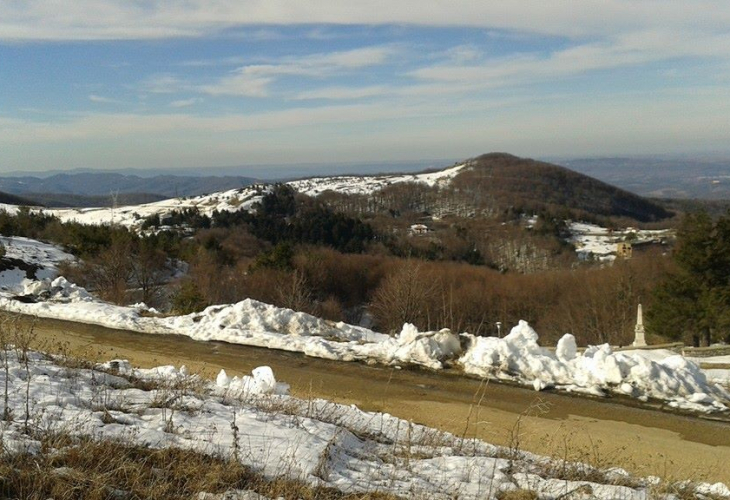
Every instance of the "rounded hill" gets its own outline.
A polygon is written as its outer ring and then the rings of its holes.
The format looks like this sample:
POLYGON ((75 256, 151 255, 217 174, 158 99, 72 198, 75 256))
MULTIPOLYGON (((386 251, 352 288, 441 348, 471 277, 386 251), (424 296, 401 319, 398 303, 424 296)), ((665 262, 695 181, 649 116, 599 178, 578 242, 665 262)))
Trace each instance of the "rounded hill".
POLYGON ((672 213, 657 203, 588 176, 554 164, 518 157, 504 153, 491 153, 477 157, 469 162, 470 168, 463 170, 453 181, 454 187, 472 190, 477 189, 482 190, 483 194, 492 198, 505 209, 510 208, 525 212, 564 208, 574 212, 582 212, 600 216, 629 218, 642 222, 653 222, 672 217, 672 213))

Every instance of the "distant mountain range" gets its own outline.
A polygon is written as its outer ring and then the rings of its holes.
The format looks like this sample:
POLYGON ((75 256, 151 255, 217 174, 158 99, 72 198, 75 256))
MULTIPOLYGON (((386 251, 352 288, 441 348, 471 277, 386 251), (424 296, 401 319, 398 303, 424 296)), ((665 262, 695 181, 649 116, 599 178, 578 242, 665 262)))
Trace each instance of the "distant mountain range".
MULTIPOLYGON (((457 164, 419 174, 395 174, 371 176, 338 176, 311 178, 289 183, 297 191, 312 195, 354 197, 346 204, 352 206, 364 203, 374 211, 401 212, 414 209, 437 212, 447 205, 458 207, 461 212, 476 214, 536 214, 546 210, 563 218, 618 217, 644 222, 660 221, 674 215, 662 205, 588 176, 557 165, 518 157, 504 153, 491 153, 457 164), (378 203, 368 202, 374 196, 378 203)), ((106 219, 132 226, 138 225, 149 215, 164 215, 176 210, 195 207, 207 214, 215 210, 231 211, 250 206, 264 192, 252 184, 255 179, 240 177, 197 177, 193 178, 166 176, 147 178, 117 174, 60 174, 51 178, 4 179, 0 190, 19 189, 27 199, 33 190, 64 188, 66 199, 74 198, 77 204, 87 195, 116 203, 96 204, 113 208, 87 209, 82 212, 71 209, 51 211, 63 219, 102 224, 106 219), (123 192, 134 191, 166 193, 170 199, 139 204, 122 202, 123 192), (204 195, 191 195, 202 191, 204 195)), ((45 206, 60 206, 60 203, 47 202, 45 206)))
MULTIPOLYGON (((667 215, 631 193, 653 198, 730 200, 730 160, 675 159, 657 158, 597 158, 556 160, 552 163, 525 159, 502 153, 492 153, 472 160, 490 180, 477 179, 493 198, 497 197, 504 206, 519 204, 525 207, 534 207, 538 204, 567 207, 605 215, 623 215, 641 220, 654 220, 663 218, 667 215)), ((39 176, 0 177, 0 192, 21 197, 15 204, 40 204, 50 207, 89 207, 134 205, 159 201, 164 199, 197 196, 242 188, 262 181, 253 177, 237 175, 161 175, 149 176, 111 172, 76 172, 39 176)), ((362 175, 319 177, 293 183, 304 192, 349 189, 356 185, 375 189, 376 185, 385 186, 397 180, 406 180, 413 175, 386 174, 374 176, 371 170, 390 171, 402 166, 401 172, 408 172, 418 165, 432 165, 425 162, 404 162, 391 164, 362 164, 362 175)), ((282 171, 269 171, 269 180, 282 171)), ((438 165, 441 169, 450 163, 445 162, 438 165)), ((672 207, 680 207, 682 202, 676 202, 672 207)))
POLYGON ((194 196, 244 187, 256 183, 257 179, 240 176, 186 176, 160 175, 152 177, 145 177, 115 173, 95 172, 93 173, 57 174, 43 178, 31 176, 17 177, 0 177, 0 191, 28 198, 47 206, 69 206, 73 207, 92 206, 103 206, 137 204, 184 196, 194 196))
MULTIPOLYGON (((107 200, 113 192, 118 195, 117 202, 128 204, 141 203, 179 196, 193 196, 242 187, 261 181, 288 180, 314 176, 351 175, 370 175, 378 173, 416 172, 454 164, 454 160, 420 160, 397 162, 358 162, 339 164, 317 164, 275 165, 255 167, 224 167, 201 170, 181 169, 130 170, 113 172, 77 170, 65 172, 42 172, 0 177, 0 191, 31 198, 48 205, 86 206, 111 204, 107 200)), ((640 195, 657 198, 730 200, 730 159, 708 158, 620 157, 567 159, 553 158, 550 163, 560 165, 640 195)))
POLYGON ((554 162, 643 196, 658 198, 673 198, 686 199, 691 198, 711 200, 730 200, 730 159, 674 158, 632 158, 610 157, 608 158, 598 158, 554 160, 554 162))

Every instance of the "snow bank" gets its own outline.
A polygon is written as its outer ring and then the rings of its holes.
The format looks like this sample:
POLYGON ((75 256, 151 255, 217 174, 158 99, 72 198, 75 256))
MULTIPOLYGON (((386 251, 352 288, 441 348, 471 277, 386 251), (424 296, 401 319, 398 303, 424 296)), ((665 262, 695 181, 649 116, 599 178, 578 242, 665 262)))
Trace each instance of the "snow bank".
POLYGON ((367 329, 342 323, 333 323, 308 314, 274 306, 251 299, 247 299, 235 304, 209 307, 200 313, 184 316, 169 318, 165 323, 170 329, 190 331, 197 338, 204 339, 212 333, 224 329, 263 332, 272 332, 297 336, 320 336, 345 341, 360 341, 375 342, 383 340, 387 336, 375 333, 367 329))
MULTIPOLYGON (((212 306, 199 313, 169 317, 150 317, 144 304, 122 307, 100 302, 83 289, 61 277, 23 283, 24 302, 0 296, 0 308, 37 316, 68 320, 145 333, 184 335, 203 342, 210 340, 297 352, 310 356, 333 360, 374 362, 389 365, 416 365, 435 370, 442 369, 445 362, 458 362, 467 374, 515 381, 537 389, 554 388, 598 395, 619 394, 644 400, 657 399, 679 408, 708 412, 725 410, 730 394, 715 382, 721 377, 715 375, 710 381, 698 365, 678 355, 652 354, 648 351, 615 352, 607 345, 590 347, 579 354, 573 335, 561 337, 554 352, 538 346, 538 334, 523 320, 504 338, 478 337, 468 334, 457 335, 448 330, 422 332, 408 323, 394 338, 362 327, 328 321, 310 315, 248 299, 235 304, 212 306), (462 345, 469 345, 463 352, 462 345)), ((249 389, 264 379, 255 377, 251 380, 241 379, 233 385, 249 389)))
POLYGON ((52 281, 48 279, 37 281, 26 281, 23 285, 23 295, 35 297, 38 299, 51 300, 57 302, 75 303, 76 302, 91 302, 95 300, 84 288, 70 282, 63 277, 58 277, 52 281))
POLYGON ((533 387, 537 390, 552 387, 595 394, 615 393, 646 400, 650 398, 668 401, 670 405, 679 408, 703 411, 720 411, 728 409, 724 403, 730 400, 730 393, 721 387, 709 382, 698 365, 677 354, 655 361, 640 354, 614 352, 609 345, 591 346, 581 354, 577 353, 574 336, 568 334, 560 340, 554 353, 539 346, 537 333, 523 320, 503 339, 470 336, 471 348, 458 360, 467 373, 516 381, 533 387))
POLYGON ((369 360, 384 364, 412 364, 434 369, 443 368, 442 362, 460 354, 460 343, 458 337, 446 329, 436 332, 419 332, 411 325, 406 325, 401 333, 394 337, 340 322, 334 323, 306 314, 248 299, 235 304, 209 307, 200 313, 163 318, 147 317, 139 314, 147 309, 142 303, 131 307, 122 307, 96 301, 83 289, 60 277, 53 282, 28 285, 26 290, 36 303, 23 303, 0 296, 0 308, 11 311, 146 333, 184 335, 200 341, 218 341, 304 353, 309 356, 342 361, 369 360))

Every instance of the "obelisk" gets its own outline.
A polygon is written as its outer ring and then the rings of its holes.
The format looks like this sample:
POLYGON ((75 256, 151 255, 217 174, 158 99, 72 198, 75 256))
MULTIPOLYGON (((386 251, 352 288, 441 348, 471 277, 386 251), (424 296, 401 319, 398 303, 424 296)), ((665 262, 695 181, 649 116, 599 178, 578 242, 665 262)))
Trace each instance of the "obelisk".
POLYGON ((642 347, 640 346, 646 346, 645 334, 645 330, 643 320, 642 305, 639 303, 637 313, 637 321, 635 327, 635 338, 632 346, 642 347))

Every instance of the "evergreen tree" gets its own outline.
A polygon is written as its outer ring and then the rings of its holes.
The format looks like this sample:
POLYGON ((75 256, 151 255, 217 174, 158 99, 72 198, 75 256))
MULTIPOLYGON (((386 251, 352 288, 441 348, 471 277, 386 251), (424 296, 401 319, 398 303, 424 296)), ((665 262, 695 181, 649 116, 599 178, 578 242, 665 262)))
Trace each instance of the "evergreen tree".
POLYGON ((648 313, 649 326, 656 333, 672 339, 691 340, 695 345, 730 339, 730 212, 714 222, 706 212, 686 215, 677 233, 677 244, 674 254, 676 269, 655 291, 655 301, 648 313))

